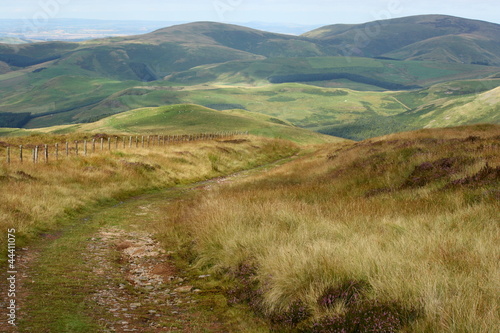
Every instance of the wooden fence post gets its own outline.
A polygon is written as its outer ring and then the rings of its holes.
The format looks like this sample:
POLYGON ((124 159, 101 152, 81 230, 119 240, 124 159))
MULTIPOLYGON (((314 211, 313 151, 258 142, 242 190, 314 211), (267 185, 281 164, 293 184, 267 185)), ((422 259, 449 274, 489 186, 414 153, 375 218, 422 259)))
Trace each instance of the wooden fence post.
POLYGON ((111 137, 108 137, 108 151, 111 151, 111 137))
POLYGON ((69 142, 67 142, 65 143, 66 147, 66 155, 68 158, 69 154, 69 142))
POLYGON ((118 136, 114 137, 116 138, 115 145, 115 150, 118 150, 118 143, 119 137, 118 136))
POLYGON ((103 149, 104 145, 103 147, 104 142, 104 138, 101 137, 100 140, 100 146, 101 152, 102 152, 104 148, 103 149))
POLYGON ((10 164, 10 148, 9 146, 5 149, 7 150, 6 154, 7 152, 7 159, 6 157, 7 164, 10 164))
POLYGON ((84 140, 84 156, 87 156, 87 140, 84 140))
POLYGON ((132 148, 132 136, 130 136, 129 139, 129 148, 132 148))
POLYGON ((77 157, 79 154, 79 152, 78 141, 75 141, 75 153, 77 157))
POLYGON ((95 138, 93 138, 92 141, 92 153, 95 153, 95 138))
POLYGON ((19 157, 20 158, 20 162, 23 163, 23 145, 21 145, 19 146, 20 150, 19 157))
POLYGON ((48 163, 49 161, 49 149, 47 144, 45 144, 44 147, 44 153, 45 163, 48 163))
POLYGON ((35 146, 34 155, 34 163, 38 163, 38 146, 35 146))

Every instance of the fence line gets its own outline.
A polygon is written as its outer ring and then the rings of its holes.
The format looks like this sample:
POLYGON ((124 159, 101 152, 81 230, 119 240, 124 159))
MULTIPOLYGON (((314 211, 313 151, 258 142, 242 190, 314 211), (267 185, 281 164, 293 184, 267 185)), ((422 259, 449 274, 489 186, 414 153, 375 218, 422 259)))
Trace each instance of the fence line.
MULTIPOLYGON (((178 143, 198 141, 206 141, 231 137, 238 135, 248 135, 248 131, 242 132, 231 131, 231 132, 204 133, 188 135, 160 135, 136 136, 121 137, 122 146, 125 150, 127 145, 129 149, 142 147, 142 149, 147 148, 165 146, 172 143, 178 143)), ((23 164, 24 160, 25 150, 31 147, 32 163, 36 164, 40 162, 40 153, 42 150, 43 162, 49 164, 50 157, 51 145, 45 144, 32 146, 22 145, 18 146, 19 150, 18 161, 23 164)), ((73 151, 75 156, 82 156, 81 148, 83 151, 83 156, 87 156, 96 153, 96 140, 95 138, 90 142, 86 140, 75 140, 71 148, 68 141, 65 142, 65 154, 67 158, 71 156, 71 151, 73 151), (87 148, 90 143, 90 149, 87 148)), ((16 160, 12 157, 15 145, 6 144, 6 155, 4 160, 7 164, 11 164, 16 160)), ((53 156, 57 162, 60 158, 60 152, 59 143, 54 143, 53 156)), ((112 138, 110 135, 107 140, 107 152, 112 151, 112 138)), ((114 148, 118 151, 120 136, 113 136, 114 140, 114 148)), ((105 152, 104 138, 100 137, 100 152, 105 152)))

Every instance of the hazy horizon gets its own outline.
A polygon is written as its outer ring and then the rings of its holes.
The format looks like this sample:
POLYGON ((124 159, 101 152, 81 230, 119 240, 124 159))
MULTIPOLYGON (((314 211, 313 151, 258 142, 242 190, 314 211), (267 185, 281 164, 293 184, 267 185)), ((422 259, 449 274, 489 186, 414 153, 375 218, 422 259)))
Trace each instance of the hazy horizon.
POLYGON ((481 0, 473 2, 462 0, 425 1, 391 0, 384 1, 370 0, 359 0, 354 6, 352 1, 311 0, 305 6, 303 1, 291 0, 203 0, 194 0, 187 2, 151 0, 139 4, 130 0, 117 0, 103 1, 90 0, 83 3, 75 0, 24 0, 26 1, 3 4, 0 19, 19 19, 40 24, 45 24, 51 19, 84 19, 130 21, 184 22, 209 21, 240 24, 255 22, 273 24, 315 25, 364 23, 370 21, 418 15, 441 14, 499 23, 497 1, 489 0, 481 0))

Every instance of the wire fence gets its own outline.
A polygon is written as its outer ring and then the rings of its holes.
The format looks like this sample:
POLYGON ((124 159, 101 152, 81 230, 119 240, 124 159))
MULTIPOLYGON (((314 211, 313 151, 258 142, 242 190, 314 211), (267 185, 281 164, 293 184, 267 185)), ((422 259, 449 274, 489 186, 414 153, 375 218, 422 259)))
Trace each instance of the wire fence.
POLYGON ((72 156, 88 156, 94 154, 129 149, 144 149, 188 142, 214 140, 244 135, 248 135, 248 132, 231 131, 230 132, 205 133, 186 135, 174 135, 110 136, 85 140, 76 140, 71 142, 67 141, 62 143, 48 144, 35 144, 15 145, 7 143, 3 143, 5 154, 2 159, 5 163, 9 165, 13 163, 48 163, 53 160, 57 161, 72 156))

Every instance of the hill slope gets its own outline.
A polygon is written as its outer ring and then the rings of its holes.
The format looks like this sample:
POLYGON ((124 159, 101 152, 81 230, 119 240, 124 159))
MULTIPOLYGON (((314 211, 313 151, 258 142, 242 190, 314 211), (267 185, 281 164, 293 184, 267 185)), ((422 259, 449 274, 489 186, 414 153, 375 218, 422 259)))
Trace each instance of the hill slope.
POLYGON ((184 202, 173 223, 188 235, 184 243, 195 243, 193 258, 198 265, 235 283, 231 290, 231 302, 247 304, 274 325, 270 331, 296 332, 491 332, 491 327, 500 327, 500 318, 492 309, 498 308, 499 279, 498 214, 500 159, 492 150, 500 144, 500 126, 488 125, 445 129, 423 130, 342 145, 329 145, 311 157, 305 157, 266 173, 184 202))
POLYGON ((408 106, 414 103, 414 107, 405 112, 387 116, 375 115, 369 115, 363 118, 359 118, 352 122, 323 127, 319 132, 356 140, 360 140, 387 134, 425 128, 433 128, 450 127, 461 125, 488 123, 496 124, 500 123, 500 86, 480 93, 468 92, 467 89, 473 89, 485 83, 480 81, 465 81, 463 82, 447 83, 434 86, 428 89, 417 92, 395 94, 394 98, 408 106))
POLYGON ((164 28, 148 34, 124 37, 98 39, 79 43, 50 42, 21 45, 0 45, 0 60, 14 69, 38 64, 57 59, 57 67, 70 66, 80 71, 118 79, 149 81, 157 80, 176 71, 186 70, 193 67, 205 64, 220 63, 233 60, 262 59, 266 57, 315 56, 323 54, 316 42, 304 37, 285 35, 261 31, 240 26, 209 22, 197 22, 164 28))
POLYGON ((314 143, 337 142, 342 139, 313 132, 293 126, 288 123, 273 117, 241 110, 220 111, 192 104, 180 104, 161 107, 136 109, 108 117, 93 123, 42 129, 46 132, 59 133, 84 132, 101 133, 146 134, 167 134, 171 135, 209 133, 224 131, 247 131, 251 134, 290 140, 299 143, 314 143))
POLYGON ((320 28, 304 34, 301 36, 320 40, 329 44, 339 45, 345 56, 388 57, 403 60, 423 60, 477 64, 500 65, 500 25, 486 22, 441 15, 422 15, 417 16, 378 21, 355 25, 333 25, 320 28))

